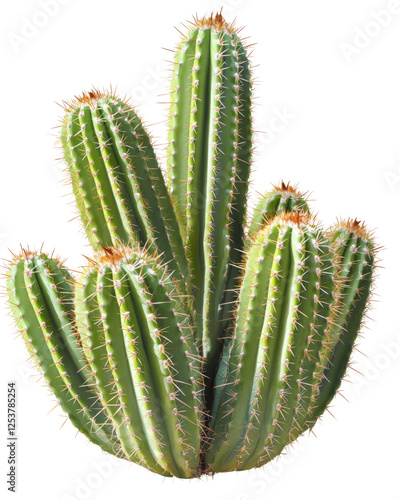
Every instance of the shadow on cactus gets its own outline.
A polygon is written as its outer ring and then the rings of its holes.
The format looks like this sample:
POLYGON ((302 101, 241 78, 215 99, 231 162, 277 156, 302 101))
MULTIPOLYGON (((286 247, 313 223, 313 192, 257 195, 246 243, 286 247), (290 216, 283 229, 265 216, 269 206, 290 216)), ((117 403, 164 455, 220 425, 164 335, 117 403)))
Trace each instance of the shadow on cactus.
POLYGON ((92 91, 65 104, 60 137, 78 212, 94 254, 75 278, 55 256, 27 250, 14 256, 6 271, 9 304, 28 349, 71 422, 94 443, 107 452, 143 466, 156 473, 183 478, 260 467, 281 453, 284 447, 313 427, 341 385, 368 303, 374 275, 376 247, 365 225, 355 220, 342 221, 325 231, 311 214, 306 198, 296 189, 283 183, 259 198, 251 217, 246 211, 252 150, 251 106, 252 82, 247 52, 234 25, 230 25, 219 15, 194 20, 177 47, 172 77, 166 175, 161 171, 149 136, 132 106, 112 93, 92 91))

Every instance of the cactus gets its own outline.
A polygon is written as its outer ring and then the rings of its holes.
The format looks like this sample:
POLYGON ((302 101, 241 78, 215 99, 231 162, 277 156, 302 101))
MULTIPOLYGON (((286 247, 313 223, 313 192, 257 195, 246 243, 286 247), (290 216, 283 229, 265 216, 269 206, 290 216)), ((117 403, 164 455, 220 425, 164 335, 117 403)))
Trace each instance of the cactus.
POLYGON ((370 293, 374 277, 376 254, 377 250, 371 234, 367 229, 365 225, 356 220, 338 221, 338 223, 330 230, 330 238, 337 260, 339 286, 336 293, 340 301, 340 307, 330 330, 330 336, 322 352, 317 380, 318 384, 314 384, 315 390, 311 421, 313 425, 333 398, 339 388, 346 371, 353 348, 362 325, 363 318, 369 305, 370 293))
POLYGON ((247 194, 251 157, 251 76, 247 54, 234 26, 226 23, 220 14, 213 17, 197 20, 178 45, 176 53, 171 84, 171 104, 169 122, 169 146, 167 152, 167 173, 171 194, 179 221, 193 283, 197 317, 197 337, 206 361, 204 374, 212 379, 218 360, 221 348, 219 337, 220 304, 231 301, 229 297, 224 297, 224 291, 232 288, 236 268, 228 265, 239 260, 243 246, 247 194))
POLYGON ((211 421, 213 438, 205 459, 210 472, 248 469, 262 466, 280 453, 284 447, 313 425, 328 405, 339 386, 346 369, 369 293, 373 272, 374 247, 364 228, 355 221, 340 224, 326 235, 308 215, 284 211, 256 234, 247 255, 239 294, 233 338, 225 347, 217 375, 211 421))
POLYGON ((8 263, 6 277, 10 308, 29 351, 70 420, 90 440, 109 453, 141 465, 159 475, 186 478, 263 466, 317 422, 339 389, 367 309, 373 284, 377 247, 364 224, 349 218, 324 231, 311 213, 304 195, 285 182, 258 198, 251 218, 246 212, 252 149, 252 74, 247 51, 237 29, 219 14, 194 20, 177 47, 173 67, 165 180, 146 130, 132 105, 112 93, 93 90, 65 104, 60 137, 77 208, 94 255, 75 279, 59 259, 40 252, 23 251, 8 263))
MULTIPOLYGON (((251 239, 259 231, 272 220, 283 212, 298 212, 304 215, 311 214, 304 194, 299 192, 296 188, 282 182, 280 186, 274 186, 273 190, 259 197, 250 222, 246 238, 251 239)), ((222 346, 230 342, 230 333, 233 327, 235 315, 235 304, 237 304, 239 288, 236 286, 240 278, 240 267, 243 262, 245 253, 243 253, 231 268, 230 277, 231 280, 224 295, 219 322, 219 338, 223 343, 219 345, 220 351, 222 346)))
POLYGON ((45 255, 25 252, 11 265, 8 280, 8 292, 15 316, 33 357, 37 359, 51 388, 76 427, 92 441, 111 453, 144 466, 153 471, 166 476, 191 477, 198 475, 200 444, 202 429, 202 386, 199 355, 195 346, 192 327, 165 267, 143 250, 122 247, 104 252, 91 261, 75 284, 76 323, 74 316, 72 278, 59 262, 45 255))
POLYGON ((82 341, 84 352, 93 370, 100 399, 114 425, 126 457, 143 464, 156 472, 179 477, 192 477, 197 475, 200 445, 202 405, 202 389, 200 373, 200 361, 193 337, 193 328, 165 267, 141 249, 120 248, 109 250, 99 256, 86 268, 77 283, 75 301, 78 328, 82 341))
POLYGON ((65 114, 61 123, 61 143, 77 205, 86 234, 94 250, 138 242, 152 252, 157 251, 162 254, 177 282, 189 280, 187 263, 178 225, 168 192, 149 137, 145 130, 139 117, 127 101, 120 99, 115 95, 94 90, 76 98, 71 102, 64 104, 65 114))
POLYGON ((17 325, 33 360, 42 371, 50 387, 73 424, 91 440, 108 452, 118 454, 118 448, 114 428, 96 399, 93 390, 93 375, 87 364, 80 347, 81 341, 74 325, 73 293, 71 285, 72 277, 60 260, 40 252, 32 252, 25 250, 19 255, 14 256, 6 274, 9 303, 17 325))
POLYGON ((233 340, 225 350, 217 378, 211 426, 215 436, 206 458, 212 472, 236 469, 242 470, 262 465, 278 454, 289 441, 288 437, 309 404, 304 394, 310 385, 324 334, 329 325, 328 318, 329 305, 334 304, 333 273, 334 260, 329 251, 329 243, 322 231, 312 226, 307 217, 291 212, 282 214, 257 233, 247 256, 239 295, 233 340))

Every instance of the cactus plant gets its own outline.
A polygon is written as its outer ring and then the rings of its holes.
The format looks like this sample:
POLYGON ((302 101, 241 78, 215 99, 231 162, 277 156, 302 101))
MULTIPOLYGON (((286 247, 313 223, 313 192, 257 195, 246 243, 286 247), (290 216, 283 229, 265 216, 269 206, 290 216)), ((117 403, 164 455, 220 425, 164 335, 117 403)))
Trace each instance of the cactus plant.
POLYGON ((13 258, 7 269, 7 290, 11 309, 28 349, 72 423, 105 451, 141 465, 158 474, 184 478, 263 466, 318 421, 341 384, 370 299, 377 248, 365 225, 356 220, 341 221, 326 232, 316 221, 302 192, 284 183, 258 198, 251 218, 246 212, 252 149, 252 74, 247 51, 237 29, 219 14, 194 20, 177 47, 172 74, 166 173, 160 169, 150 138, 133 106, 113 93, 94 90, 66 103, 60 138, 77 208, 94 255, 75 279, 60 260, 41 252, 24 251, 13 258))
POLYGON ((58 260, 43 254, 26 251, 15 257, 8 271, 8 291, 13 312, 32 356, 42 368, 51 388, 75 426, 91 440, 108 452, 145 466, 149 469, 165 476, 196 477, 198 469, 203 416, 201 362, 194 342, 193 328, 166 268, 159 263, 160 257, 153 257, 141 249, 120 247, 97 254, 83 271, 76 282, 58 260), (72 284, 76 292, 73 300, 72 284))

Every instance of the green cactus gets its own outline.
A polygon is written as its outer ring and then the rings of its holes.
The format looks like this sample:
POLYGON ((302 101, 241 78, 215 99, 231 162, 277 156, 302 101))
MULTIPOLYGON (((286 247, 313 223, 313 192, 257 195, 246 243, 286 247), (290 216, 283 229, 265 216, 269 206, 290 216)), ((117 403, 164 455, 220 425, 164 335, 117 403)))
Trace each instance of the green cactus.
POLYGON ((86 234, 94 250, 122 245, 131 245, 137 242, 152 252, 157 251, 162 254, 177 282, 189 282, 188 267, 178 225, 168 192, 149 137, 135 111, 128 102, 120 99, 116 95, 95 91, 91 91, 65 104, 65 114, 62 120, 61 133, 62 148, 77 205, 86 234))
POLYGON ((349 362, 350 357, 370 299, 370 291, 373 284, 376 248, 371 235, 365 226, 356 220, 349 220, 340 222, 330 229, 330 238, 337 261, 339 286, 335 292, 340 301, 340 307, 330 330, 330 335, 325 344, 321 354, 320 366, 316 378, 314 401, 310 418, 312 426, 331 401, 339 388, 349 362))
MULTIPOLYGON (((273 190, 259 197, 250 222, 246 238, 251 239, 259 231, 272 220, 283 212, 298 212, 309 215, 310 211, 304 194, 300 193, 296 188, 282 182, 280 187, 275 186, 273 190)), ((221 306, 221 312, 219 320, 219 339, 223 341, 218 346, 221 352, 224 345, 230 342, 230 333, 233 327, 236 314, 235 308, 237 303, 239 289, 236 285, 240 279, 240 267, 243 263, 245 258, 245 252, 240 252, 242 253, 234 263, 236 265, 230 266, 231 271, 229 276, 232 281, 227 286, 221 306)))
POLYGON ((144 466, 153 471, 166 476, 193 477, 198 475, 203 413, 201 363, 194 341, 193 328, 165 267, 143 250, 123 247, 104 252, 91 261, 75 285, 76 324, 74 318, 72 279, 66 269, 44 254, 25 253, 17 258, 10 268, 8 280, 8 291, 14 314, 32 355, 38 360, 51 387, 75 426, 92 441, 111 453, 144 466))
POLYGON ((197 337, 206 360, 205 373, 207 377, 212 378, 216 368, 222 345, 219 339, 220 304, 230 302, 230 296, 224 298, 224 291, 233 288, 235 268, 229 264, 238 262, 243 246, 247 196, 251 157, 251 95, 252 89, 249 63, 246 51, 233 25, 228 25, 220 14, 213 17, 196 21, 177 47, 171 85, 171 103, 169 123, 169 146, 167 152, 167 175, 169 180, 170 192, 177 214, 186 251, 193 283, 197 317, 197 337))
POLYGON ((206 456, 206 462, 211 473, 234 470, 244 470, 261 466, 280 454, 283 448, 316 423, 316 419, 326 408, 339 386, 346 369, 369 293, 373 272, 374 248, 364 229, 360 229, 356 220, 341 224, 327 235, 312 223, 309 216, 289 211, 278 216, 256 234, 249 249, 244 267, 232 340, 225 347, 217 376, 211 419, 211 426, 214 436, 206 456))
POLYGON ((289 441, 289 436, 298 419, 302 419, 302 411, 296 409, 306 410, 308 403, 304 394, 312 380, 315 365, 328 323, 329 306, 334 302, 333 290, 333 257, 329 251, 329 243, 322 231, 310 225, 307 217, 294 213, 283 213, 255 235, 245 263, 239 296, 233 338, 224 355, 216 381, 218 389, 215 394, 211 426, 215 436, 206 458, 212 472, 236 469, 241 470, 260 466, 278 454, 289 441))
POLYGON ((264 465, 318 421, 340 387, 370 299, 377 248, 365 225, 355 220, 344 221, 325 232, 316 222, 302 193, 285 183, 257 199, 252 217, 246 213, 252 148, 251 102, 252 75, 246 47, 238 36, 239 31, 219 14, 194 21, 177 47, 172 74, 166 180, 160 168, 148 134, 132 105, 112 93, 91 91, 66 104, 60 137, 75 200, 85 231, 95 253, 75 280, 60 260, 40 252, 24 251, 13 258, 7 269, 7 289, 11 311, 29 351, 70 420, 87 438, 109 453, 141 465, 158 474, 186 478, 234 470, 245 470, 264 465))
POLYGON ((119 448, 114 429, 102 407, 94 397, 93 386, 93 374, 80 348, 81 340, 73 322, 74 318, 72 281, 72 277, 60 260, 42 253, 31 252, 27 250, 14 257, 8 268, 7 275, 7 291, 12 312, 32 359, 43 372, 48 384, 73 424, 91 440, 105 450, 118 455, 119 448))
POLYGON ((87 267, 77 282, 75 300, 77 323, 85 354, 93 370, 101 401, 114 424, 123 450, 128 459, 145 465, 156 472, 179 477, 195 477, 198 472, 202 415, 202 388, 200 372, 200 359, 194 343, 193 328, 166 269, 145 251, 126 247, 106 251, 87 267))

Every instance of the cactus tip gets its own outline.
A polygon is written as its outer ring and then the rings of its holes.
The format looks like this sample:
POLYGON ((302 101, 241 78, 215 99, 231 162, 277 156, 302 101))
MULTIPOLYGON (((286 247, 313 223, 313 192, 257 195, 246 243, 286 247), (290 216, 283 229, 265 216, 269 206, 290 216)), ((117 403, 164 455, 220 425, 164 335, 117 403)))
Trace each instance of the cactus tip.
POLYGON ((317 226, 316 220, 316 216, 310 214, 304 211, 284 211, 271 220, 270 225, 277 225, 275 224, 284 225, 290 225, 300 227, 307 225, 317 226))
POLYGON ((94 110, 98 102, 102 99, 109 98, 116 101, 119 101, 129 106, 129 99, 125 98, 120 98, 117 94, 115 89, 113 89, 111 85, 110 88, 101 90, 94 87, 89 91, 85 92, 85 91, 80 95, 76 96, 72 99, 68 101, 63 101, 61 107, 64 108, 65 112, 70 112, 75 110, 83 105, 88 105, 94 110))
POLYGON ((298 198, 303 198, 305 197, 305 193, 300 192, 297 186, 298 185, 291 185, 290 180, 287 184, 283 181, 282 180, 280 186, 279 184, 277 185, 273 184, 273 187, 276 192, 278 192, 286 194, 290 194, 298 198))
POLYGON ((346 219, 339 219, 335 225, 333 230, 344 230, 352 233, 356 236, 364 239, 373 243, 373 232, 369 229, 364 221, 361 221, 356 218, 350 218, 346 219))
POLYGON ((213 28, 217 31, 227 31, 231 34, 235 29, 234 22, 228 24, 222 15, 222 10, 218 13, 211 13, 211 15, 207 15, 201 18, 195 17, 193 24, 198 27, 202 29, 213 28))

